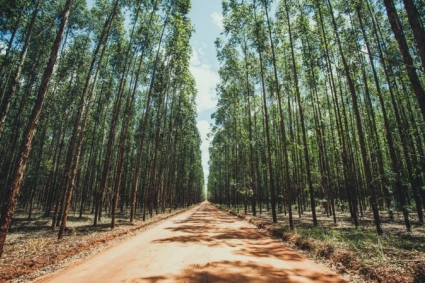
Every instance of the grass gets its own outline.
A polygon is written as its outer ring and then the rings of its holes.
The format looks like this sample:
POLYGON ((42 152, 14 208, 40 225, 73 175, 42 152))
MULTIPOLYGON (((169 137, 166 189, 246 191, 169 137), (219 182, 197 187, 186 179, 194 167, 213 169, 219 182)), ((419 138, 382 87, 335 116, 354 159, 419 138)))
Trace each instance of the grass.
POLYGON ((57 230, 52 232, 51 225, 51 218, 46 218, 38 211, 33 213, 32 218, 28 220, 27 215, 18 210, 13 220, 12 226, 8 234, 3 256, 0 260, 0 282, 8 282, 19 277, 19 283, 23 280, 31 280, 35 278, 34 271, 42 269, 50 270, 49 266, 56 268, 62 264, 64 259, 79 255, 84 256, 91 253, 91 251, 109 243, 114 240, 120 241, 122 239, 153 224, 185 211, 190 208, 181 208, 170 213, 167 211, 158 215, 154 214, 152 218, 148 216, 144 222, 138 217, 133 224, 128 221, 129 215, 125 213, 120 213, 117 218, 117 224, 114 230, 110 230, 110 224, 111 218, 105 215, 97 226, 93 226, 93 216, 89 213, 85 214, 81 219, 72 214, 68 219, 65 238, 59 241, 57 239, 57 230))
POLYGON ((365 214, 360 227, 356 228, 350 223, 348 215, 338 215, 338 224, 334 224, 332 219, 320 214, 318 227, 312 226, 310 216, 307 212, 302 218, 294 217, 295 230, 289 229, 287 216, 278 213, 278 224, 272 223, 270 213, 266 212, 255 217, 242 215, 243 209, 230 209, 225 206, 217 206, 221 209, 239 217, 247 219, 258 227, 266 230, 271 235, 282 240, 297 249, 302 250, 314 259, 327 262, 342 273, 348 273, 355 278, 360 277, 365 282, 410 282, 414 283, 425 282, 425 227, 417 225, 412 232, 405 231, 402 220, 390 221, 383 216, 384 235, 378 235, 375 230, 371 215, 365 214))

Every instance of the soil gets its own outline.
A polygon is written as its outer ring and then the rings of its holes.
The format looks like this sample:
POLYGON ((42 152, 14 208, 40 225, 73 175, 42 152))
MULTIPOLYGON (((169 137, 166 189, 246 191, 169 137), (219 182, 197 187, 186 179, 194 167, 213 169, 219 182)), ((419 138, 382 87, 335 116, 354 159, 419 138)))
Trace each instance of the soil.
POLYGON ((125 219, 129 219, 126 214, 118 215, 117 223, 115 229, 111 230, 108 217, 103 217, 103 223, 96 226, 92 226, 93 220, 89 217, 80 217, 71 216, 68 218, 67 233, 63 240, 57 241, 57 231, 52 231, 50 226, 51 219, 43 218, 34 213, 32 219, 28 220, 26 216, 22 212, 18 212, 17 216, 13 220, 12 226, 7 236, 6 242, 3 255, 0 261, 0 282, 12 282, 16 283, 29 281, 44 274, 53 272, 71 261, 78 259, 82 259, 97 253, 110 246, 134 236, 138 233, 143 231, 167 219, 187 210, 188 209, 181 209, 174 212, 156 215, 145 222, 138 220, 131 223, 125 219))
POLYGON ((360 225, 356 230, 347 212, 341 211, 336 212, 337 223, 335 224, 331 215, 326 215, 325 210, 317 208, 318 227, 313 227, 311 212, 305 212, 300 215, 294 213, 294 230, 289 230, 288 217, 284 212, 278 214, 278 223, 272 223, 271 213, 266 211, 258 212, 255 217, 249 212, 244 215, 244 207, 230 209, 226 206, 217 206, 223 210, 253 224, 272 237, 283 240, 283 242, 309 258, 337 270, 342 274, 349 276, 351 282, 419 283, 425 282, 425 226, 418 223, 413 212, 410 216, 412 223, 412 231, 406 231, 402 215, 398 213, 394 213, 394 219, 390 219, 389 215, 384 211, 380 211, 382 226, 385 234, 377 236, 372 213, 368 210, 363 212, 359 219, 360 225))
MULTIPOLYGON (((162 221, 156 225, 123 241, 113 244, 99 252, 85 258, 70 261, 62 268, 50 274, 35 278, 35 282, 330 282, 348 282, 348 280, 330 269, 315 263, 283 244, 281 240, 272 239, 259 231, 255 226, 219 210, 205 201, 200 205, 176 216, 162 221)), ((74 249, 80 249, 83 243, 78 243, 74 249)), ((35 249, 36 253, 40 259, 39 249, 35 249)), ((63 240, 56 248, 63 245, 63 240)))

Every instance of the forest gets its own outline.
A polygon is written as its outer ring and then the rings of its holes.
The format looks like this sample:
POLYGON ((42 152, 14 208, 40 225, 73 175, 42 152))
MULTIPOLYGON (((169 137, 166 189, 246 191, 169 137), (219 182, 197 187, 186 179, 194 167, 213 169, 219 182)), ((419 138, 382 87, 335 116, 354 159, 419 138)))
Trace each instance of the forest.
POLYGON ((24 210, 31 220, 33 210, 42 211, 43 217, 50 217, 53 231, 58 227, 58 239, 63 238, 70 210, 81 216, 86 213, 93 214, 93 225, 98 224, 106 214, 111 218, 110 227, 114 228, 117 213, 130 210, 130 223, 137 217, 145 219, 147 215, 199 203, 203 198, 203 173, 201 164, 200 137, 196 124, 195 83, 189 71, 190 48, 189 41, 193 28, 187 16, 190 6, 190 0, 138 1, 98 0, 89 11, 85 0, 52 1, 48 0, 26 0, 13 1, 3 0, 0 5, 0 30, 1 40, 0 75, 1 103, 0 111, 0 200, 2 205, 0 225, 0 256, 3 250, 7 232, 16 209, 24 210))
MULTIPOLYGON (((425 279, 424 255, 425 159, 425 2, 421 0, 222 0, 223 32, 215 41, 221 82, 216 86, 218 101, 209 138, 209 178, 205 181, 201 157, 201 137, 197 127, 196 82, 189 69, 192 49, 189 41, 195 30, 188 15, 192 0, 95 0, 90 8, 85 0, 0 0, 0 259, 7 243, 6 237, 16 221, 41 219, 58 240, 66 238, 69 218, 90 220, 92 227, 106 225, 112 230, 123 217, 130 223, 192 206, 206 199, 218 207, 240 217, 252 216, 251 222, 289 239, 288 232, 342 240, 342 234, 352 237, 351 247, 361 255, 365 236, 378 243, 375 252, 382 262, 401 254, 417 265, 411 272, 420 281, 425 279), (392 245, 401 249, 390 255, 384 249, 392 245)), ((380 283, 390 273, 374 277, 380 283)), ((325 257, 335 248, 326 246, 325 257)))
POLYGON ((367 209, 372 212, 377 234, 383 234, 380 213, 384 213, 393 219, 395 211, 402 211, 405 228, 410 231, 413 223, 422 225, 424 221, 423 211, 425 198, 424 182, 425 172, 424 137, 425 98, 424 85, 425 48, 423 23, 425 12, 424 2, 403 0, 404 6, 396 1, 290 1, 222 1, 225 30, 222 37, 216 40, 217 53, 221 63, 218 107, 213 116, 216 122, 213 132, 208 190, 212 202, 229 205, 244 204, 256 215, 258 208, 272 211, 273 222, 277 222, 275 214, 284 212, 289 214, 289 226, 293 229, 293 214, 300 215, 305 211, 311 211, 311 222, 317 227, 316 207, 324 205, 329 216, 344 207, 349 210, 354 226, 360 225, 358 219, 367 209))

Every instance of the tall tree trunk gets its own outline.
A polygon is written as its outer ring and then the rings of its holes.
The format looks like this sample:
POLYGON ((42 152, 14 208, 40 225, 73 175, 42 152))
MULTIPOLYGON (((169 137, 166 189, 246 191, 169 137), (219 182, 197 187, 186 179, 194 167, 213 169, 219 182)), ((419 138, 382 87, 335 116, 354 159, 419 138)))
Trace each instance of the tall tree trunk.
MULTIPOLYGON (((413 90, 415 94, 419 104, 424 121, 425 119, 425 92, 422 86, 418 76, 411 56, 409 50, 405 36, 393 0, 384 0, 384 2, 390 24, 404 61, 406 70, 413 90)), ((424 59, 421 57, 422 61, 424 59)), ((409 18, 410 21, 410 15, 409 18)))
MULTIPOLYGON (((272 145, 270 135, 269 117, 268 110, 266 95, 265 81, 264 74, 264 69, 263 56, 262 51, 260 47, 258 47, 258 51, 260 63, 260 71, 262 92, 264 119, 266 135, 266 146, 268 171, 269 177, 271 198, 272 214, 273 223, 277 223, 276 207, 275 190, 275 183, 273 170, 272 159, 271 147, 272 145)), ((256 11, 254 11, 254 15, 256 24, 258 30, 260 23, 257 22, 257 18, 256 11)))
POLYGON ((292 36, 291 23, 289 15, 289 11, 287 1, 285 0, 285 7, 288 24, 288 29, 291 51, 292 67, 294 79, 297 100, 298 104, 299 116, 301 122, 302 138, 304 154, 306 165, 307 180, 309 188, 310 200, 312 215, 313 225, 316 226, 318 225, 315 206, 315 198, 314 191, 311 174, 311 169, 309 153, 307 139, 304 114, 301 98, 298 80, 298 75, 295 58, 292 36))
POLYGON ((334 17, 331 4, 329 0, 328 1, 330 12, 333 26, 337 41, 339 51, 343 64, 346 77, 348 84, 351 97, 353 105, 353 109, 355 116, 358 137, 359 139, 364 172, 366 179, 366 184, 368 191, 370 195, 370 202, 372 209, 377 233, 382 235, 383 231, 381 225, 377 203, 377 198, 372 178, 370 165, 367 154, 363 129, 359 109, 357 95, 355 89, 354 83, 352 79, 347 61, 343 52, 336 23, 334 17))
POLYGON ((320 1, 316 1, 316 5, 318 9, 319 19, 323 41, 325 46, 326 62, 326 67, 329 74, 329 84, 332 91, 332 101, 333 107, 329 106, 331 105, 329 101, 327 102, 329 109, 333 109, 336 117, 336 126, 338 135, 339 143, 342 149, 341 154, 342 165, 344 174, 344 186, 346 190, 349 208, 351 217, 354 222, 355 228, 359 225, 357 213, 357 193, 354 184, 352 163, 349 156, 348 148, 346 138, 346 133, 344 130, 342 118, 346 119, 345 111, 341 110, 335 83, 335 77, 333 71, 326 33, 324 27, 323 18, 320 1), (341 111, 344 116, 341 118, 341 111))
MULTIPOLYGON (((369 41, 364 29, 361 11, 359 7, 356 9, 359 20, 360 25, 363 35, 368 53, 369 60, 372 70, 374 80, 377 91, 378 99, 380 103, 383 118, 387 144, 388 144, 388 150, 390 154, 391 164, 390 162, 391 168, 395 176, 395 180, 394 184, 397 195, 398 202, 400 203, 400 207, 403 213, 406 228, 409 232, 411 230, 411 226, 409 218, 409 211, 406 206, 406 196, 402 184, 401 168, 394 143, 393 135, 390 124, 389 118, 387 112, 387 108, 383 97, 377 73, 375 66, 373 62, 372 52, 370 46, 369 41)), ((382 52, 380 48, 380 44, 378 36, 374 19, 372 18, 373 29, 378 47, 381 60, 385 71, 386 67, 385 62, 382 58, 382 52)), ((369 5, 368 7, 370 12, 369 5)))
MULTIPOLYGON (((101 178, 96 201, 96 206, 94 218, 98 218, 99 221, 101 221, 101 217, 102 207, 104 201, 107 182, 107 178, 109 173, 111 160, 112 158, 115 141, 116 134, 116 129, 123 99, 126 80, 130 67, 129 61, 132 53, 131 50, 134 34, 135 29, 139 13, 137 13, 135 21, 132 30, 130 41, 127 48, 126 53, 124 67, 122 71, 122 75, 120 79, 120 82, 114 104, 114 107, 112 115, 111 124, 109 132, 107 146, 105 156, 105 160, 103 166, 101 178)), ((116 207, 114 204, 112 208, 114 215, 116 207)), ((113 203, 116 204, 116 199, 114 199, 113 203)), ((115 215, 112 216, 115 218, 115 215)))
POLYGON ((141 134, 140 135, 140 140, 137 148, 136 163, 133 180, 132 187, 132 201, 130 215, 130 222, 134 221, 136 207, 136 203, 137 191, 139 183, 140 176, 141 164, 143 153, 143 147, 147 129, 146 129, 149 118, 150 109, 151 105, 151 98, 153 90, 159 59, 160 52, 164 34, 165 32, 168 21, 169 12, 168 10, 167 15, 162 28, 161 36, 159 41, 155 60, 150 84, 147 96, 145 111, 140 125, 141 134))
MULTIPOLYGON (((145 53, 147 48, 142 48, 142 52, 139 58, 139 62, 138 62, 133 85, 131 93, 127 99, 121 130, 117 160, 115 179, 114 186, 114 194, 112 208, 112 212, 111 229, 114 229, 115 225, 116 211, 118 203, 118 196, 121 184, 124 162, 124 157, 128 140, 129 130, 133 113, 136 96, 142 69, 143 61, 145 57, 145 53)), ((155 1, 149 20, 147 27, 150 28, 153 20, 153 15, 155 14, 156 6, 158 1, 155 1)), ((146 34, 146 41, 149 42, 149 34, 146 34)))
POLYGON ((32 16, 28 29, 25 39, 23 48, 20 55, 20 59, 17 67, 13 76, 12 81, 6 94, 4 100, 0 100, 0 138, 4 127, 6 116, 8 112, 10 105, 12 99, 16 91, 17 87, 19 83, 21 73, 29 46, 32 35, 32 33, 38 13, 43 0, 39 0, 35 9, 32 16))
POLYGON ((62 13, 62 17, 57 34, 50 52, 49 60, 43 74, 40 86, 37 95, 37 99, 32 112, 21 148, 19 156, 19 160, 16 164, 13 175, 12 183, 8 190, 6 203, 2 207, 2 213, 0 221, 0 257, 2 256, 7 233, 15 211, 17 199, 22 183, 32 144, 38 123, 43 107, 43 103, 48 89, 48 85, 54 69, 61 44, 64 32, 68 19, 73 0, 67 0, 65 7, 62 13))
POLYGON ((75 186, 75 179, 77 174, 81 151, 91 107, 92 106, 97 80, 106 48, 113 20, 115 17, 118 7, 119 0, 116 0, 113 6, 112 11, 105 22, 99 42, 94 53, 89 71, 81 97, 77 117, 74 123, 74 127, 70 145, 68 152, 65 174, 66 181, 65 194, 66 195, 64 205, 63 212, 60 216, 62 220, 58 234, 58 238, 59 240, 63 238, 66 226, 70 204, 72 198, 73 190, 75 186), (97 63, 97 67, 90 90, 89 87, 91 80, 91 74, 94 69, 97 55, 100 50, 102 50, 97 63), (87 103, 85 109, 86 98, 88 92, 87 103))
POLYGON ((246 39, 244 37, 244 51, 245 67, 245 71, 247 103, 248 126, 249 140, 249 173, 250 171, 249 180, 249 189, 252 190, 251 200, 252 212, 253 216, 256 216, 257 194, 257 187, 255 184, 254 156, 253 140, 253 136, 251 106, 251 90, 250 92, 251 86, 249 80, 248 62, 247 45, 246 39))
POLYGON ((287 197, 288 208, 289 218, 289 225, 291 229, 293 229, 292 210, 292 200, 290 182, 289 162, 288 153, 288 148, 287 144, 286 131, 285 120, 283 115, 283 111, 281 95, 277 70, 275 50, 272 34, 270 20, 269 20, 267 3, 265 0, 264 4, 265 8, 265 12, 268 30, 269 39, 271 47, 272 52, 272 56, 274 80, 274 86, 278 102, 278 106, 280 122, 280 128, 282 143, 282 148, 284 156, 285 184, 286 191, 287 197))
POLYGON ((417 46, 422 63, 422 71, 425 75, 425 32, 423 27, 420 22, 419 16, 419 12, 413 0, 403 0, 403 1, 410 25, 412 29, 413 33, 417 46))
POLYGON ((14 25, 13 30, 8 40, 8 44, 0 67, 0 89, 1 93, 0 100, 0 106, 1 104, 2 106, 5 93, 5 88, 6 88, 10 74, 10 70, 8 76, 4 76, 7 69, 10 65, 11 61, 13 58, 12 46, 15 41, 15 38, 20 26, 25 10, 26 9, 20 9, 19 17, 14 25), (4 85, 5 87, 3 87, 3 83, 4 85))

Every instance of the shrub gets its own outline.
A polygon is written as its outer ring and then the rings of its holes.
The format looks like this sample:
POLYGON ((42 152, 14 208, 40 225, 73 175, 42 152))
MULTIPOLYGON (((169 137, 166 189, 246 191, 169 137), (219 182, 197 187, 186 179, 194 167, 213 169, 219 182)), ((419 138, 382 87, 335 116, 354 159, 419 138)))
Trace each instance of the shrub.
POLYGON ((295 244, 296 246, 303 250, 309 251, 313 250, 313 245, 310 239, 302 236, 301 236, 296 239, 295 244))
POLYGON ((326 243, 319 247, 318 252, 317 251, 318 256, 328 259, 331 257, 335 250, 335 246, 329 243, 326 243))

